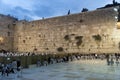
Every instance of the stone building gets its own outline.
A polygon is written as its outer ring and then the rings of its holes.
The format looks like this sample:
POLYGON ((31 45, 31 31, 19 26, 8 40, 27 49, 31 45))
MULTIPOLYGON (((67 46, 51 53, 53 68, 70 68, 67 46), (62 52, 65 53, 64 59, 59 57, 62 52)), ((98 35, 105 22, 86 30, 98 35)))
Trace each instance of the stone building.
POLYGON ((14 40, 13 42, 14 38, 14 27, 15 23, 17 20, 17 19, 10 16, 9 15, 7 16, 0 14, 0 50, 13 51, 14 49, 13 48, 13 44, 14 40))
POLYGON ((9 22, 2 25, 5 25, 5 30, 7 31, 0 33, 1 36, 0 38, 1 40, 0 48, 6 50, 24 52, 35 52, 58 53, 119 53, 120 51, 120 24, 118 19, 119 13, 119 7, 117 6, 118 7, 113 7, 103 8, 92 11, 90 11, 62 16, 50 18, 39 20, 32 21, 28 21, 22 20, 24 21, 17 21, 14 25, 14 19, 9 20, 9 19, 5 19, 5 23, 7 20, 11 22, 9 22), (9 23, 11 27, 9 29, 9 23), (4 35, 2 36, 1 33, 2 35, 4 32, 4 35), (6 37, 4 38, 6 39, 2 38, 2 37, 6 37))

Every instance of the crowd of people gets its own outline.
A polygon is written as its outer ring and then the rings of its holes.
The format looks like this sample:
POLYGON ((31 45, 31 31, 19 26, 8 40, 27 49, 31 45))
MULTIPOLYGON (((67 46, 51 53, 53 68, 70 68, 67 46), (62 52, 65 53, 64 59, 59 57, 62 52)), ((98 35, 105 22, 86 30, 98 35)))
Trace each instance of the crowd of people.
POLYGON ((6 53, 2 52, 1 51, 0 56, 3 57, 16 56, 26 56, 37 55, 37 54, 30 52, 4 52, 6 53))
POLYGON ((7 64, 3 63, 0 63, 0 67, 1 75, 4 76, 9 76, 9 73, 15 73, 16 71, 20 71, 21 67, 21 63, 20 60, 13 60, 13 61, 7 64))
MULTIPOLYGON (((87 54, 73 53, 67 54, 60 56, 59 54, 59 56, 56 54, 54 54, 54 56, 48 56, 49 54, 47 53, 36 54, 34 53, 16 53, 9 52, 5 53, 0 53, 0 56, 4 57, 8 56, 6 57, 13 56, 32 56, 39 55, 43 55, 44 58, 45 56, 44 60, 41 61, 41 59, 38 59, 36 63, 37 67, 50 65, 51 64, 66 62, 69 62, 77 60, 94 60, 98 59, 102 60, 106 60, 107 64, 108 65, 112 65, 117 64, 117 65, 119 64, 120 54, 117 53, 113 54, 94 54, 96 53, 91 54, 87 54), (47 55, 48 57, 46 57, 47 55)), ((0 68, 1 74, 2 76, 6 75, 9 76, 9 73, 15 73, 16 71, 20 71, 21 67, 20 69, 21 65, 21 61, 19 60, 15 60, 11 61, 11 62, 7 64, 3 63, 0 63, 0 68)))
POLYGON ((94 60, 98 59, 102 60, 106 60, 108 66, 109 65, 113 65, 115 63, 118 65, 119 64, 120 54, 71 54, 73 55, 69 54, 68 55, 60 57, 48 57, 48 59, 45 59, 42 63, 39 59, 37 62, 37 66, 44 66, 45 65, 46 66, 50 64, 57 63, 65 62, 69 62, 77 60, 94 60))

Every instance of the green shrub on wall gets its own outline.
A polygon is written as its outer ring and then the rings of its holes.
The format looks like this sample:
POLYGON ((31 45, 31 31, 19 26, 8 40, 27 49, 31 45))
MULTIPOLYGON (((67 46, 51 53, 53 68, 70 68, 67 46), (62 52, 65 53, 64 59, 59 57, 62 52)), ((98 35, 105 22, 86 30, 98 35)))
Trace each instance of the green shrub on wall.
POLYGON ((64 38, 66 41, 70 40, 70 39, 69 35, 65 35, 64 38))
POLYGON ((95 41, 101 41, 102 39, 100 35, 98 34, 99 35, 95 35, 91 36, 93 37, 95 41))
POLYGON ((59 52, 62 52, 64 49, 61 47, 57 48, 58 53, 59 52))
POLYGON ((83 36, 76 36, 75 39, 78 40, 82 40, 83 36))
POLYGON ((82 40, 80 40, 76 42, 77 46, 80 46, 82 44, 82 40))
POLYGON ((82 40, 83 36, 76 36, 75 39, 77 40, 76 45, 79 46, 82 44, 82 40))
MULTIPOLYGON (((70 34, 72 35, 65 35, 64 38, 65 40, 71 42, 71 36, 74 37, 75 40, 72 40, 72 42, 75 42, 77 47, 79 47, 82 43, 83 41, 82 40, 83 36, 75 36, 75 34, 70 34)), ((62 48, 60 48, 56 49, 60 52, 62 51, 62 48)))

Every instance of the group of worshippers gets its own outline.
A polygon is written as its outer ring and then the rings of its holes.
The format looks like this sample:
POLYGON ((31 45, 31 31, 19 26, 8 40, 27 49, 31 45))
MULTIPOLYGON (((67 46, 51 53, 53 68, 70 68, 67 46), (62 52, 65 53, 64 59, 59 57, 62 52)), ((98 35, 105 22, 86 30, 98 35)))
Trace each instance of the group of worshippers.
POLYGON ((3 76, 9 76, 9 73, 15 73, 16 71, 20 71, 20 68, 21 64, 20 60, 14 60, 8 64, 0 63, 0 68, 2 77, 3 76))
POLYGON ((46 59, 43 61, 38 60, 37 63, 37 67, 44 66, 46 66, 50 64, 57 63, 66 62, 70 62, 76 60, 96 60, 94 59, 106 60, 108 65, 113 65, 115 63, 118 65, 119 64, 120 54, 71 54, 73 55, 68 55, 61 57, 48 57, 48 59, 46 59))

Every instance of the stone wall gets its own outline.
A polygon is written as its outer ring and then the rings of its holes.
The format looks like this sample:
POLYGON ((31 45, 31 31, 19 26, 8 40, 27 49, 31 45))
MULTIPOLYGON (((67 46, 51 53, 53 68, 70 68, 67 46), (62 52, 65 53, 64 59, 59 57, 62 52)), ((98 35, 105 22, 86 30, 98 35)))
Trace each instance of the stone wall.
POLYGON ((27 52, 40 52, 59 53, 57 52, 64 53, 77 53, 75 52, 84 53, 108 53, 119 52, 120 44, 119 45, 120 39, 120 35, 119 37, 120 31, 120 30, 116 28, 116 24, 117 20, 114 17, 118 15, 117 11, 114 10, 114 8, 104 8, 106 9, 101 9, 93 11, 85 12, 76 14, 72 14, 63 16, 56 17, 45 19, 34 21, 29 22, 25 21, 20 21, 16 24, 15 29, 14 47, 14 51, 27 52))
POLYGON ((17 20, 17 19, 10 16, 7 16, 0 14, 0 50, 3 50, 1 49, 9 51, 13 51, 13 46, 14 32, 14 27, 15 23, 17 20))

